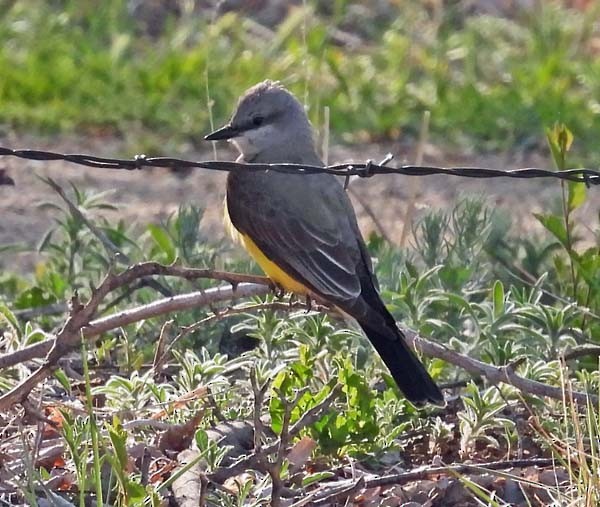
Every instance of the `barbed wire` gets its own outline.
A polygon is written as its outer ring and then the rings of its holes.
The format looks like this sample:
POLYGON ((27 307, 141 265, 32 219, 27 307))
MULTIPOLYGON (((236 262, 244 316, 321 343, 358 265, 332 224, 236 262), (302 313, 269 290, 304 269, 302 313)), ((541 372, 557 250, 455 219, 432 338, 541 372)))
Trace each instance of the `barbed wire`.
POLYGON ((504 170, 476 167, 447 167, 414 165, 390 166, 385 164, 392 158, 389 156, 379 164, 372 162, 331 165, 326 167, 287 163, 275 164, 245 163, 221 161, 196 161, 167 157, 149 157, 138 155, 131 159, 108 158, 82 154, 64 154, 48 151, 24 149, 16 150, 0 146, 0 156, 7 156, 39 161, 55 161, 60 160, 79 165, 104 169, 138 170, 148 167, 168 168, 174 170, 196 168, 232 172, 244 170, 264 171, 269 170, 287 173, 305 174, 326 173, 347 177, 352 176, 368 177, 378 174, 399 174, 409 176, 423 176, 439 174, 473 178, 515 178, 519 179, 540 178, 551 178, 584 183, 588 186, 593 185, 600 185, 600 171, 583 168, 557 171, 535 168, 525 168, 504 170))

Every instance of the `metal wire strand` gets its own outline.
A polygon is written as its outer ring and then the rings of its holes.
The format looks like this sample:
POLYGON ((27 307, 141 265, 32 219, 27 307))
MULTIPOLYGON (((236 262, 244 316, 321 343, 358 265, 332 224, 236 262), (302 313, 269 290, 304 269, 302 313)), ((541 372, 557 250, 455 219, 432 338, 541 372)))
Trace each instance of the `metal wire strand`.
POLYGON ((584 183, 588 186, 600 184, 600 171, 582 168, 559 171, 554 171, 536 168, 526 168, 507 170, 473 167, 448 167, 405 165, 393 167, 382 163, 376 164, 371 161, 364 163, 341 164, 322 167, 299 164, 263 164, 217 161, 195 161, 166 157, 147 157, 143 155, 137 155, 132 159, 106 158, 83 154, 64 154, 46 151, 25 149, 16 150, 0 146, 0 156, 14 157, 39 161, 51 161, 62 160, 75 164, 104 169, 138 170, 148 167, 169 168, 173 170, 195 168, 230 172, 246 170, 312 174, 317 173, 328 173, 347 177, 355 175, 363 177, 368 177, 379 174, 399 174, 409 176, 425 176, 437 174, 474 178, 516 178, 520 179, 539 178, 551 178, 584 183))

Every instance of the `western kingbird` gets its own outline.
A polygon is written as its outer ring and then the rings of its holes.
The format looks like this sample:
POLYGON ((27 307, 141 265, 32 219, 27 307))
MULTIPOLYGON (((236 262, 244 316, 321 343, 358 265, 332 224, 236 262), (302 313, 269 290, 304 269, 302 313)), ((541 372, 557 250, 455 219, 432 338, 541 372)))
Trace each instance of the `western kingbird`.
MULTIPOLYGON (((443 405, 443 395, 425 368, 405 343, 404 337, 380 297, 369 254, 359 229, 351 202, 337 178, 330 174, 294 174, 271 171, 248 171, 229 172, 227 180, 226 207, 230 222, 242 243, 266 274, 278 285, 289 291, 329 302, 356 320, 389 369, 399 388, 412 403, 421 404, 428 401, 443 405)), ((324 166, 315 149, 312 128, 302 105, 289 91, 276 82, 264 81, 251 88, 241 97, 229 123, 206 136, 206 140, 232 140, 241 154, 237 161, 252 163, 291 163, 324 166)))

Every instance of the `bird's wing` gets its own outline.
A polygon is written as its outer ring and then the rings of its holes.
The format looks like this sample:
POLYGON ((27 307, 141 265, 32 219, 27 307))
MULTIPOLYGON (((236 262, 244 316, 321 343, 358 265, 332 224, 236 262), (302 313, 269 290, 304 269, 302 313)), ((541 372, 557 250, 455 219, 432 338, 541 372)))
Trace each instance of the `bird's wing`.
POLYGON ((361 253, 361 241, 352 207, 341 185, 331 175, 293 175, 270 172, 244 175, 231 174, 228 181, 227 206, 231 221, 235 228, 252 240, 267 258, 277 265, 293 278, 316 293, 334 302, 348 302, 356 299, 361 294, 361 281, 357 273, 357 267, 364 262, 361 253))

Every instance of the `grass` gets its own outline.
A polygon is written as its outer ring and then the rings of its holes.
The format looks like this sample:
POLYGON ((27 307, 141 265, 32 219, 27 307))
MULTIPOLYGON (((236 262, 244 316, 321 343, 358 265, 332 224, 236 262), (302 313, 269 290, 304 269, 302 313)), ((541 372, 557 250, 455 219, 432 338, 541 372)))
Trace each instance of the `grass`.
POLYGON ((329 13, 307 1, 307 9, 297 8, 268 36, 249 19, 231 13, 213 20, 209 14, 190 13, 167 19, 161 36, 151 38, 128 12, 125 0, 69 2, 32 7, 27 1, 17 1, 0 17, 0 36, 5 42, 0 49, 0 122, 10 128, 29 133, 84 131, 91 135, 122 135, 134 146, 164 151, 198 139, 209 130, 210 108, 218 123, 230 114, 231 104, 243 89, 267 77, 283 80, 299 97, 306 97, 315 126, 323 124, 323 107, 329 106, 331 134, 349 142, 415 136, 423 111, 430 110, 432 139, 480 150, 543 146, 543 127, 559 120, 569 125, 579 142, 574 157, 591 157, 599 153, 596 141, 600 132, 600 62, 594 55, 599 37, 595 23, 600 7, 592 5, 586 13, 567 9, 558 2, 544 2, 534 11, 520 13, 509 19, 486 16, 465 16, 452 7, 433 14, 419 2, 401 2, 393 7, 391 15, 358 22, 349 16, 351 2, 340 2, 341 7, 329 13), (359 33, 361 43, 350 47, 334 43, 336 28, 359 33), (207 104, 207 86, 213 103, 207 104))

